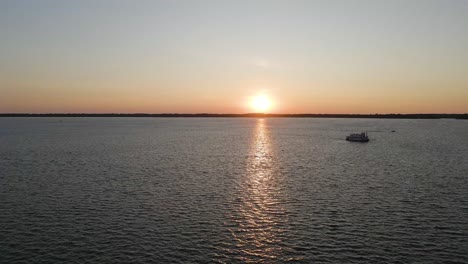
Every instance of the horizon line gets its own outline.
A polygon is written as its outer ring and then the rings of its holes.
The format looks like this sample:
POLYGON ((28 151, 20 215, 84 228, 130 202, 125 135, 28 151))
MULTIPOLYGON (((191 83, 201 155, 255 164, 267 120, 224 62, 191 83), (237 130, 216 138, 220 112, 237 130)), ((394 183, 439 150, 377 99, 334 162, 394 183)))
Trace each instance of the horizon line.
POLYGON ((334 114, 308 113, 285 114, 271 113, 245 113, 241 114, 225 113, 77 113, 51 113, 0 113, 0 117, 245 117, 250 118, 267 117, 299 118, 303 117, 304 118, 394 118, 429 119, 451 118, 460 119, 468 119, 468 113, 416 113, 412 114, 404 113, 389 113, 383 114, 379 113, 369 114, 342 114, 338 113, 334 114))

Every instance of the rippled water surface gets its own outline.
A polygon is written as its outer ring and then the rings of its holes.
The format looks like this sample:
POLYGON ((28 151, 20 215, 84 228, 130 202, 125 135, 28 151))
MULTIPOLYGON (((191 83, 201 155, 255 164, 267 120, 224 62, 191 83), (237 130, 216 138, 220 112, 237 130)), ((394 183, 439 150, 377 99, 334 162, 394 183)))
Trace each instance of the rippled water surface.
POLYGON ((304 119, 178 118, 1 118, 0 123, 0 263, 13 263, 254 263, 468 263, 468 122, 459 120, 304 119), (350 132, 369 131, 371 141, 367 143, 353 143, 343 140, 350 132))

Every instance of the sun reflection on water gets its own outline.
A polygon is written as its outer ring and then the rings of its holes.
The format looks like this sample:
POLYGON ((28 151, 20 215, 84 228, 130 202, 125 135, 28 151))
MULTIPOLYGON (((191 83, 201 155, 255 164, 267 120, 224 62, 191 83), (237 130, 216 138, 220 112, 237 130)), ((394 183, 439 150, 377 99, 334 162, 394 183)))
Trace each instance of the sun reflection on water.
POLYGON ((260 118, 257 122, 251 142, 251 149, 245 175, 241 179, 239 185, 239 195, 236 210, 231 219, 234 223, 233 227, 229 229, 236 242, 235 249, 237 257, 244 262, 270 262, 275 259, 282 259, 285 252, 282 238, 287 225, 287 215, 284 210, 281 191, 282 185, 280 175, 276 169, 274 155, 266 120, 260 118))

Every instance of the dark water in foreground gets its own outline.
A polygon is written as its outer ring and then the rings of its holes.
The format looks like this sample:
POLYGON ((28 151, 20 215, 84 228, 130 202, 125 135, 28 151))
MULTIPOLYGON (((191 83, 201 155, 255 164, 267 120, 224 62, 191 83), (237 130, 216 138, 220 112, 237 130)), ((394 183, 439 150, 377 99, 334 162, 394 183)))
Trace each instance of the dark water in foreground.
POLYGON ((297 119, 232 119, 84 118, 44 118, 1 118, 0 123, 0 263, 169 263, 173 262, 270 263, 468 263, 468 121, 457 120, 297 119), (364 144, 343 141, 347 133, 368 130, 372 141, 364 144))

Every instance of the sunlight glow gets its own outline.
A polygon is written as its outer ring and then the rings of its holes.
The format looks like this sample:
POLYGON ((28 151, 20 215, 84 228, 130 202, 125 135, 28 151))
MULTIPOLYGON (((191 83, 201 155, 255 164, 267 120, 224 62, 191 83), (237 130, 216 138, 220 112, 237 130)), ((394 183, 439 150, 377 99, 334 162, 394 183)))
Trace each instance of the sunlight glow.
POLYGON ((271 101, 267 96, 263 95, 258 95, 254 97, 253 97, 250 103, 250 105, 255 112, 263 112, 261 113, 268 111, 271 107, 271 101))

